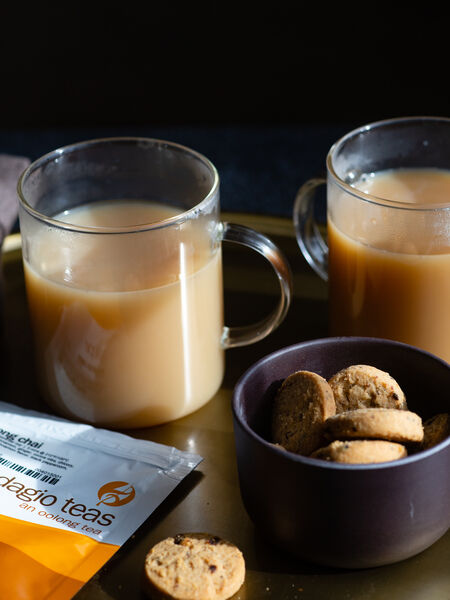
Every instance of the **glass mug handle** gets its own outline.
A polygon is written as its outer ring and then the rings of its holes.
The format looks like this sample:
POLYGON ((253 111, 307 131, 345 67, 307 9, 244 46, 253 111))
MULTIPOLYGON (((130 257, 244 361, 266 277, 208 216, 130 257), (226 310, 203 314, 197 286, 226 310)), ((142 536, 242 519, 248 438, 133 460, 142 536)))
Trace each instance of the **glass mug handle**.
POLYGON ((252 229, 245 226, 227 222, 221 222, 221 240, 236 243, 251 248, 266 258, 273 268, 278 278, 281 295, 280 299, 274 310, 261 320, 251 325, 235 327, 224 327, 221 343, 224 349, 247 345, 261 340, 274 330, 283 320, 291 303, 293 285, 291 272, 288 262, 278 247, 266 236, 252 229))
POLYGON ((308 180, 302 185, 298 191, 294 202, 293 215, 294 226, 296 237, 302 253, 309 264, 324 281, 328 281, 328 247, 320 232, 314 216, 314 208, 316 188, 321 185, 326 184, 326 179, 321 177, 308 180))

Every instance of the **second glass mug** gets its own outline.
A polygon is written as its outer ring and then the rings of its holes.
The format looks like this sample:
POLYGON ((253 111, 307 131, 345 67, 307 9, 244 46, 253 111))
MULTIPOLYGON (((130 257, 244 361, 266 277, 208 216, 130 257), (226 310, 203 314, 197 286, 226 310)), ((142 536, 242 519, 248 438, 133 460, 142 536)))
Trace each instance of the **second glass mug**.
POLYGON ((293 214, 297 240, 304 257, 321 278, 329 283, 329 325, 331 335, 353 335, 389 338, 417 346, 450 362, 450 119, 435 117, 406 117, 373 123, 351 131, 332 146, 327 157, 327 178, 312 179, 301 187, 295 200, 293 214), (447 188, 435 202, 414 203, 374 196, 360 185, 379 174, 414 171, 420 174, 424 169, 445 176, 447 188), (322 235, 315 214, 316 189, 323 184, 327 184, 327 243, 322 235))
POLYGON ((189 414, 210 400, 220 386, 224 371, 224 350, 261 340, 282 322, 290 305, 293 281, 287 260, 269 238, 247 227, 220 221, 219 176, 213 164, 204 156, 178 144, 146 138, 109 138, 83 142, 55 150, 34 162, 18 180, 19 214, 27 296, 34 339, 37 377, 44 399, 62 415, 103 426, 127 428, 157 425, 189 414), (275 269, 281 296, 273 312, 260 322, 246 327, 224 328, 221 253, 222 240, 246 245, 263 255, 275 269))

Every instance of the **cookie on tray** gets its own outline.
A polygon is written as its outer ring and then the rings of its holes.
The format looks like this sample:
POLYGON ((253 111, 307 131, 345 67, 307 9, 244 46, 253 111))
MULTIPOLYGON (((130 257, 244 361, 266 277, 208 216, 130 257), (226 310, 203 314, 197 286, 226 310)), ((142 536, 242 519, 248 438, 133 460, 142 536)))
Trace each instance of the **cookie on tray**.
POLYGON ((226 600, 235 594, 244 582, 245 574, 245 563, 241 551, 233 544, 216 536, 203 533, 183 533, 164 539, 151 548, 146 557, 144 573, 145 577, 145 591, 153 599, 196 600, 226 600))
POLYGON ((390 374, 372 366, 360 364, 350 366, 341 370, 330 378, 328 382, 333 392, 336 405, 336 413, 362 408, 378 407, 385 408, 392 408, 406 410, 407 406, 405 395, 399 385, 390 374))
POLYGON ((283 446, 286 450, 303 455, 308 455, 323 444, 323 425, 326 419, 336 413, 335 403, 332 391, 326 380, 318 374, 307 371, 296 371, 285 379, 277 392, 274 402, 272 418, 272 441, 283 446))
POLYGON ((424 450, 433 446, 444 440, 446 437, 450 436, 450 414, 444 413, 440 413, 425 421, 424 426, 424 435, 421 448, 424 450))
POLYGON ((328 418, 324 425, 324 433, 327 439, 332 440, 361 439, 379 439, 403 443, 422 442, 424 433, 421 417, 414 412, 389 408, 363 408, 340 413, 328 418))
POLYGON ((407 450, 402 444, 381 440, 359 440, 345 441, 337 440, 326 446, 321 448, 312 453, 311 457, 329 461, 350 464, 361 464, 387 462, 393 461, 407 456, 407 450))

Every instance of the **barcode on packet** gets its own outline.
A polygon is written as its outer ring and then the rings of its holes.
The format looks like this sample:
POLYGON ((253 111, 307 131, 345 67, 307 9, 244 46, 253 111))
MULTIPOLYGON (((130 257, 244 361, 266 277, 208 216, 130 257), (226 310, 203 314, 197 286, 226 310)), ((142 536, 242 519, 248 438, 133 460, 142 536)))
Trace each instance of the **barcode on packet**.
POLYGON ((36 479, 38 479, 48 484, 53 485, 59 482, 60 478, 56 476, 31 469, 23 465, 21 465, 7 459, 0 457, 0 464, 13 470, 36 479))

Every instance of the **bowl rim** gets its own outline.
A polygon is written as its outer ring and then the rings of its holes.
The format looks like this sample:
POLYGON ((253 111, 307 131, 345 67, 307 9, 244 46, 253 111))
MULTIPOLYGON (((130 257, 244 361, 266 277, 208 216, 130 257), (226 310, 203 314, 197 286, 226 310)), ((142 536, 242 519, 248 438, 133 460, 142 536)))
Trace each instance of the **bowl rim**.
POLYGON ((440 363, 450 371, 450 364, 439 357, 427 351, 405 343, 382 338, 355 336, 335 336, 308 340, 289 345, 278 349, 260 358, 241 375, 234 386, 232 397, 232 411, 234 419, 253 440, 261 444, 269 451, 284 457, 295 463, 303 464, 307 466, 340 471, 362 471, 399 468, 407 464, 418 462, 442 451, 450 445, 450 436, 429 449, 423 450, 409 456, 393 461, 378 463, 347 464, 330 462, 293 453, 266 440, 254 431, 242 417, 238 408, 238 400, 248 380, 263 364, 270 362, 276 358, 296 350, 324 344, 329 345, 340 343, 348 343, 352 344, 365 343, 383 346, 396 346, 402 348, 408 352, 418 353, 440 363))

